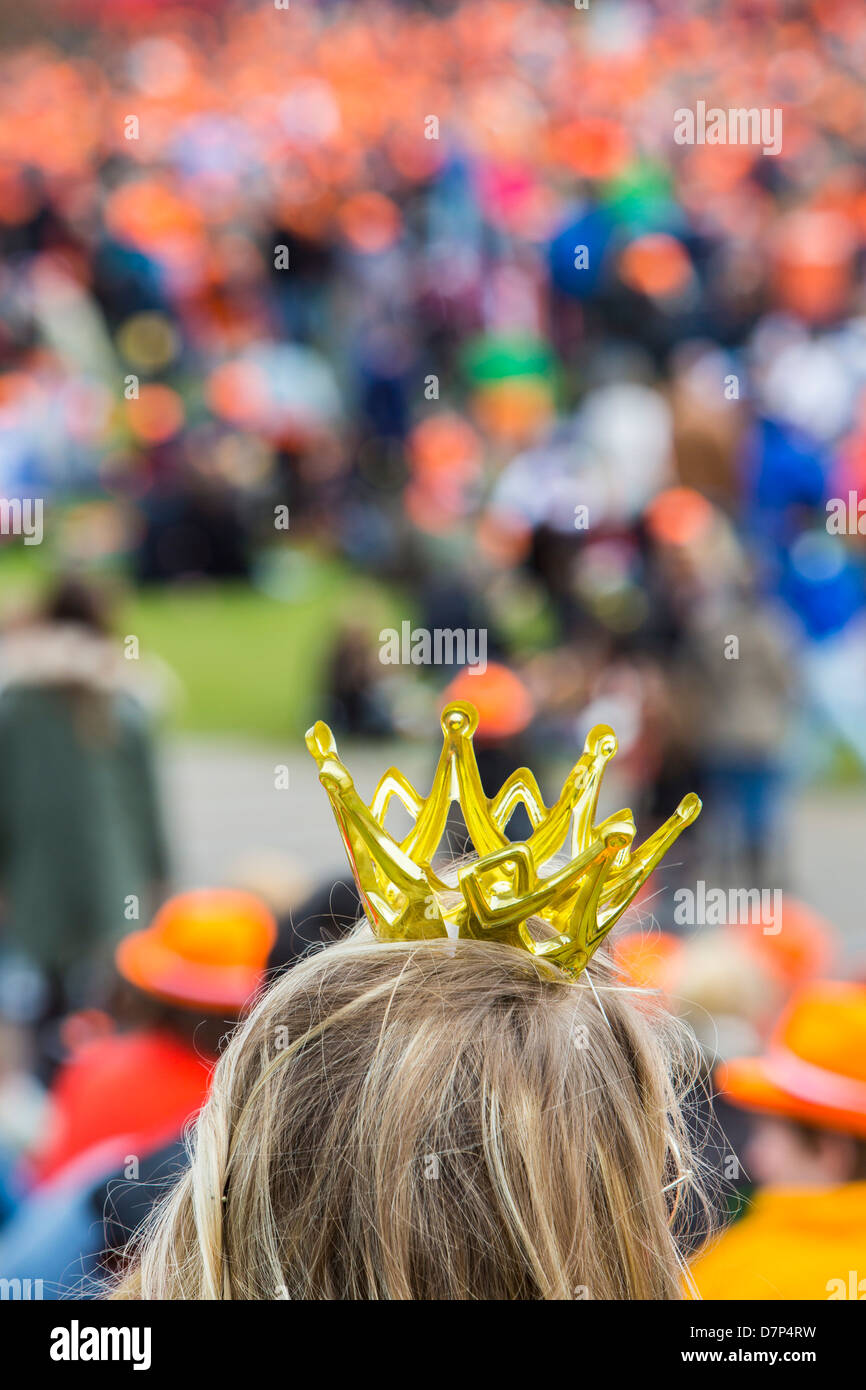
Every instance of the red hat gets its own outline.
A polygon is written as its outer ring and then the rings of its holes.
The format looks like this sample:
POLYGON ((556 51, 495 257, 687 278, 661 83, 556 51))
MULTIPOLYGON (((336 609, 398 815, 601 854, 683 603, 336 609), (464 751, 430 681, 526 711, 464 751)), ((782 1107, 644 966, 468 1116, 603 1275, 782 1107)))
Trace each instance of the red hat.
POLYGON ((164 904, 146 929, 128 935, 117 947, 114 960, 121 975, 138 988, 165 1001, 210 1012, 240 1011, 263 981, 268 956, 276 939, 276 922, 265 904, 254 895, 236 890, 196 890, 172 897, 164 904))
POLYGON ((858 983, 821 981, 806 985, 792 997, 771 1036, 767 1053, 763 1057, 734 1059, 719 1067, 716 1074, 719 1085, 732 1102, 745 1108, 795 1119, 822 1129, 836 1130, 866 1138, 866 986, 858 983))

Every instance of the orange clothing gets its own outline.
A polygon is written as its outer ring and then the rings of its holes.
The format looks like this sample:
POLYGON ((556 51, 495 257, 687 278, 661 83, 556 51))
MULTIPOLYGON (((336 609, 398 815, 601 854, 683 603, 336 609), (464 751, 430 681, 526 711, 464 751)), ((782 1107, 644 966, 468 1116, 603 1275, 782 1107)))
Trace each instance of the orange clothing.
POLYGON ((118 1135, 133 1135, 138 1146, 134 1151, 141 1157, 155 1146, 167 1142, 167 1134, 174 1126, 179 1136, 186 1120, 200 1109, 206 1098, 212 1065, 180 1040, 162 1031, 145 1031, 127 1034, 114 1034, 85 1043, 62 1065, 51 1089, 53 1115, 49 1135, 39 1151, 32 1156, 31 1170, 37 1182, 43 1182, 91 1146, 118 1135))
POLYGON ((866 1296, 866 1182, 858 1182, 827 1189, 766 1189, 755 1198, 746 1215, 732 1226, 691 1267, 701 1297, 710 1300, 823 1300, 866 1296), (862 1276, 865 1282, 858 1296, 855 1292, 862 1276))

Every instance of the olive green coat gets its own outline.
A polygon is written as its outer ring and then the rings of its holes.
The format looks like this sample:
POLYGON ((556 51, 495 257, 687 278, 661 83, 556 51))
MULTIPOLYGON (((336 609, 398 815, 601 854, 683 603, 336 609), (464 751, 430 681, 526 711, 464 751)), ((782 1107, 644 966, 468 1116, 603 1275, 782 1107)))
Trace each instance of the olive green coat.
POLYGON ((150 885, 165 877, 166 865, 147 718, 141 705, 128 693, 68 689, 59 686, 14 684, 0 693, 0 940, 42 965, 62 970, 89 957, 96 948, 133 927, 127 907, 131 895, 137 895, 143 913, 150 885))

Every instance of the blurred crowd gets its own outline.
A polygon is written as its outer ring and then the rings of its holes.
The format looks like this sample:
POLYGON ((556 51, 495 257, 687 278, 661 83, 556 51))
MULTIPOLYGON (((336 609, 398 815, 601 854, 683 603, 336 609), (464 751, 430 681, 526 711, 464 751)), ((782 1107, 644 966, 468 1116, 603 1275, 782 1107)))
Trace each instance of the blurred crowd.
MULTIPOLYGON (((731 5, 721 27, 702 6, 614 4, 583 11, 536 3, 271 7, 246 4, 176 10, 144 0, 115 6, 67 3, 54 35, 5 51, 0 104, 1 485, 5 496, 40 495, 58 514, 48 533, 74 561, 124 562, 141 583, 228 576, 264 583, 287 549, 309 543, 400 583, 417 619, 434 628, 485 628, 498 655, 523 668, 540 713, 557 727, 607 683, 654 742, 688 743, 705 764, 758 759, 770 778, 784 737, 783 707, 796 671, 815 722, 807 771, 824 770, 838 752, 863 765, 863 537, 847 499, 864 485, 864 323, 863 22, 856 6, 731 5), (783 111, 784 148, 673 143, 673 112, 698 100, 783 111), (769 657, 723 711, 715 700, 714 627, 769 657), (697 732, 682 729, 672 668, 682 656, 714 707, 697 732), (848 526, 828 525, 831 500, 843 499, 848 526)), ((350 619, 334 642, 335 696, 349 726, 378 732, 397 721, 376 694, 376 635, 350 619)), ((763 789, 749 809, 761 837, 769 799, 763 789)))
POLYGON ((352 883, 326 883, 290 910, 234 887, 169 898, 171 870, 152 763, 152 691, 129 688, 109 615, 82 570, 119 567, 138 585, 233 581, 263 586, 290 551, 309 547, 393 587, 417 629, 486 633, 486 670, 383 666, 377 625, 356 610, 334 634, 322 705, 336 731, 372 739, 424 734, 444 690, 479 706, 478 758, 488 795, 522 762, 561 780, 595 721, 617 729, 620 771, 640 821, 657 824, 688 790, 702 796, 706 811, 676 870, 677 879, 785 891, 784 927, 777 937, 729 920, 683 934, 669 909, 621 958, 690 1019, 704 1047, 710 1091, 717 1057, 752 1059, 723 1076, 717 1163, 752 1144, 753 1170, 724 1171, 732 1216, 758 1183, 818 1192, 813 1239, 832 1244, 832 1258, 781 1261, 744 1295, 756 1249, 788 1248, 784 1209, 756 1209, 731 1228, 745 1245, 704 1270, 708 1296, 823 1296, 813 1271, 851 1265, 850 1231, 866 1236, 866 992, 830 924, 794 897, 782 809, 791 780, 866 773, 866 496, 866 14, 859 4, 739 0, 723 8, 672 0, 573 6, 530 0, 172 5, 149 0, 65 0, 52 11, 52 29, 0 50, 0 495, 45 498, 47 533, 64 574, 39 610, 6 631, 0 653, 0 881, 3 915, 2 1276, 38 1276, 67 1291, 131 1230, 182 1158, 181 1128, 202 1102, 219 1037, 264 977, 353 922, 359 907, 352 883), (674 112, 696 104, 782 110, 783 148, 674 143, 674 112), (777 1126, 747 1137, 748 1110, 777 1126))

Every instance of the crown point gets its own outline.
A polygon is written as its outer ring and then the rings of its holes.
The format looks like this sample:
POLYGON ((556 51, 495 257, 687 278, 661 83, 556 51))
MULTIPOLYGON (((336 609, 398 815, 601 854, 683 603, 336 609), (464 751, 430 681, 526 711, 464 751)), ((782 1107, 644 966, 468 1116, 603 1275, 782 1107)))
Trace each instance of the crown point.
POLYGON ((305 738, 308 749, 315 758, 320 761, 337 753, 337 747, 332 730, 327 724, 320 720, 315 723, 307 732, 305 738))
POLYGON ((689 825, 697 818, 702 808, 702 803, 699 797, 694 793, 689 793, 682 800, 677 809, 677 815, 683 821, 684 825, 689 825))
POLYGON ((610 759, 616 753, 618 746, 618 741, 612 727, 602 724, 598 724, 593 727, 587 735, 583 751, 593 757, 599 756, 606 760, 610 759))
POLYGON ((477 708, 467 701, 457 700, 449 703, 443 709, 441 717, 441 725, 443 732, 446 736, 460 736, 471 737, 477 728, 479 720, 479 716, 477 708))

